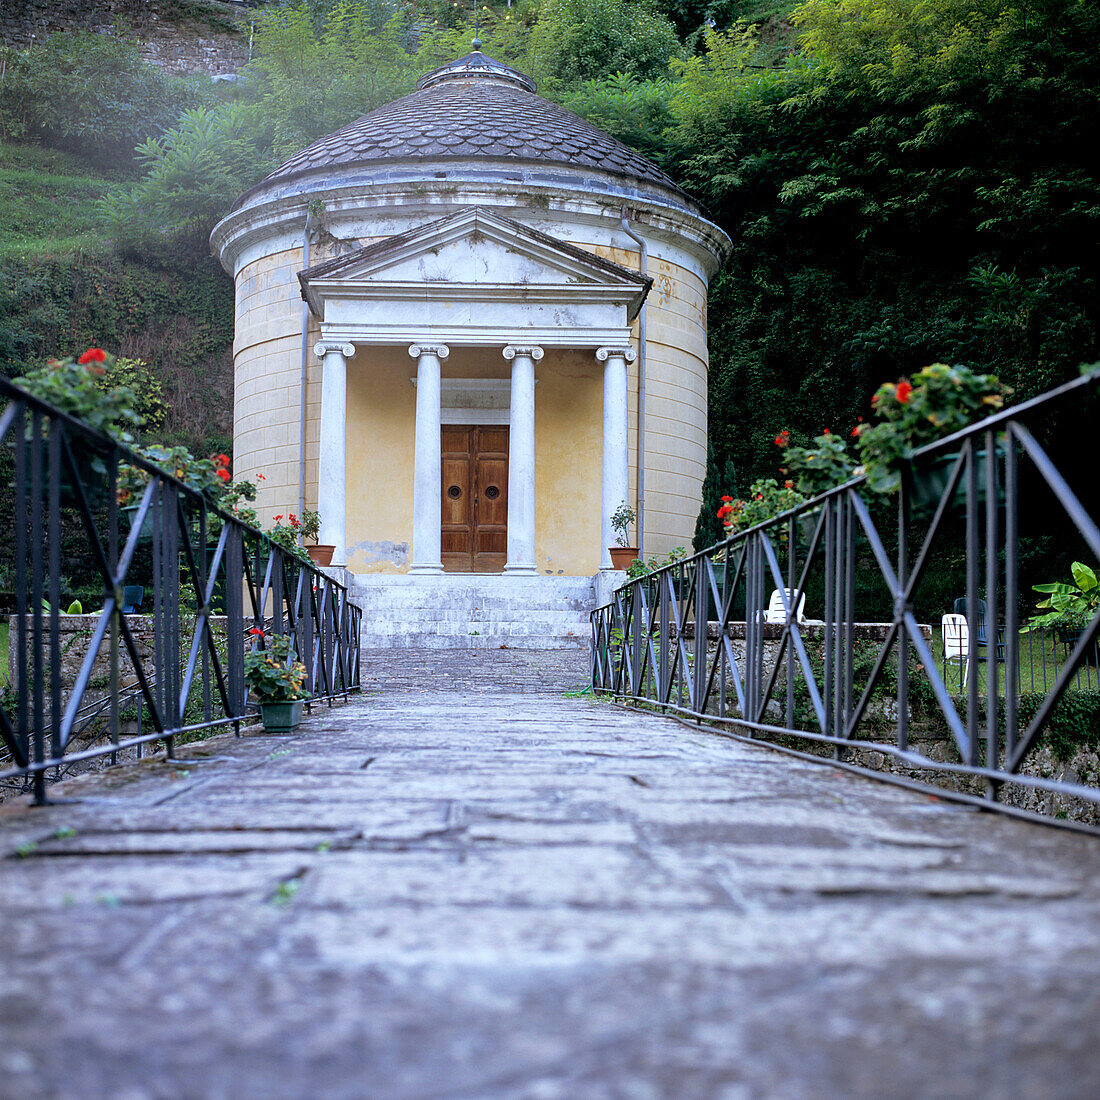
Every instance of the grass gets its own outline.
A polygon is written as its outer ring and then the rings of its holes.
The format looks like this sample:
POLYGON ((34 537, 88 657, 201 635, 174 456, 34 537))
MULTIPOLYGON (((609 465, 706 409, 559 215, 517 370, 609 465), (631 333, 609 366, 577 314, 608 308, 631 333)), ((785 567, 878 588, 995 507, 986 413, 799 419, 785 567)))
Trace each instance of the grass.
POLYGON ((117 181, 90 168, 78 158, 53 150, 27 144, 0 141, 0 259, 27 259, 53 254, 78 252, 100 255, 108 251, 98 202, 117 181))
MULTIPOLYGON (((1068 650, 1050 635, 1042 635, 1021 631, 1019 637, 1020 692, 1049 692, 1068 658, 1068 650)), ((953 660, 945 664, 943 657, 944 649, 941 629, 934 627, 931 645, 937 668, 951 694, 963 694, 965 690, 962 685, 964 662, 953 660)), ((1100 690, 1100 669, 1086 665, 1080 668, 1070 683, 1068 690, 1100 690)), ((983 659, 976 666, 980 696, 985 694, 988 676, 988 663, 983 659)), ((998 670, 998 695, 1005 695, 1005 666, 1000 662, 998 670)), ((984 646, 980 652, 985 653, 984 646)))

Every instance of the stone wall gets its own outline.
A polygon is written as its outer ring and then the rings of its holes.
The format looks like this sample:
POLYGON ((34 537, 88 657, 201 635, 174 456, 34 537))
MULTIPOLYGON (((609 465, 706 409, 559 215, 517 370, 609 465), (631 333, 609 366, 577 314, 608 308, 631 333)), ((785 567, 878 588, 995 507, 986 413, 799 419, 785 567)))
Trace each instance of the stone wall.
MULTIPOLYGON (((62 679, 62 709, 66 706, 88 651, 99 613, 80 615, 60 615, 59 621, 62 679)), ((110 634, 101 644, 92 666, 89 682, 81 703, 81 711, 94 707, 108 699, 110 694, 110 634)), ((153 619, 151 615, 128 615, 127 620, 146 678, 155 676, 153 619)), ((138 677, 120 638, 119 682, 122 692, 128 695, 139 685, 138 677)), ((8 674, 10 685, 17 686, 18 650, 16 631, 18 616, 8 616, 9 632, 8 674)), ((109 715, 105 713, 92 723, 80 739, 83 744, 94 740, 104 732, 109 715)), ((185 618, 181 623, 181 643, 180 668, 184 667, 189 649, 191 628, 185 618)), ((224 636, 227 620, 223 615, 210 619, 216 636, 224 636)), ((49 620, 44 623, 44 647, 48 659, 50 641, 49 620)), ((137 710, 141 698, 124 701, 123 711, 137 710)), ((136 713, 132 720, 124 712, 123 716, 133 728, 124 732, 136 732, 136 713)), ((29 664, 31 640, 29 623, 25 645, 29 664)), ((50 710, 47 685, 47 721, 50 710)))
POLYGON ((212 76, 233 74, 248 62, 250 6, 242 3, 228 3, 217 0, 19 0, 13 3, 0 3, 0 43, 21 49, 53 33, 78 30, 110 32, 119 20, 126 26, 126 35, 137 40, 147 61, 173 73, 206 73, 212 76))

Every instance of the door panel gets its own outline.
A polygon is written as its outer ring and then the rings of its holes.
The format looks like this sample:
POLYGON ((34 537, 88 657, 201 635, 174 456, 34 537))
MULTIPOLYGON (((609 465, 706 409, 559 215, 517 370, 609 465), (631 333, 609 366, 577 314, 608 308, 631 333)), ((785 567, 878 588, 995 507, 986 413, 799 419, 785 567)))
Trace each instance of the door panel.
POLYGON ((442 560, 445 571, 501 572, 507 562, 507 506, 508 428, 499 426, 469 426, 445 425, 442 430, 442 560))
POLYGON ((441 452, 442 498, 441 559, 445 571, 472 571, 473 513, 474 501, 469 429, 464 426, 444 425, 442 429, 441 452))

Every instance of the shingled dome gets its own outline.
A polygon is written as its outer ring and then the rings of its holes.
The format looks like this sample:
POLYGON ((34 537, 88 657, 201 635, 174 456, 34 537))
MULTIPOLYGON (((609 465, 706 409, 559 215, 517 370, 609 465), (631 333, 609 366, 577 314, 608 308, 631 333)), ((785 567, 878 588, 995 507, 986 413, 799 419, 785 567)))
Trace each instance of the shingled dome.
POLYGON ((575 115, 535 94, 533 80, 476 50, 423 76, 416 92, 378 108, 298 153, 239 200, 238 209, 255 193, 315 172, 407 160, 441 162, 473 158, 523 161, 594 169, 635 181, 643 181, 677 195, 691 210, 699 209, 666 174, 645 157, 575 115))

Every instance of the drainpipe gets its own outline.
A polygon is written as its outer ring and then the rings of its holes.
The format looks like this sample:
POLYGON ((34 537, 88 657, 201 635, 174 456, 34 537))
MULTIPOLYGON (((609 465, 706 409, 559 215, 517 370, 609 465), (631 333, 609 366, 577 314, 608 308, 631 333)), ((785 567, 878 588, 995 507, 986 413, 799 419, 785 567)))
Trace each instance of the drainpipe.
MULTIPOLYGON (((306 458, 307 377, 307 358, 309 345, 308 330, 310 312, 308 303, 303 296, 301 336, 300 382, 299 478, 298 511, 299 518, 305 510, 306 458)), ((314 228, 315 222, 312 214, 308 210, 303 235, 303 271, 310 267, 310 231, 314 228)))
MULTIPOLYGON (((639 556, 645 561, 644 523, 645 519, 645 412, 647 371, 646 364, 647 331, 646 326, 647 303, 643 302, 639 315, 638 394, 637 419, 637 526, 639 556)), ((648 248, 645 240, 631 229, 628 218, 627 209, 624 205, 621 211, 621 225, 623 230, 639 247, 640 273, 645 277, 648 273, 648 248)))

